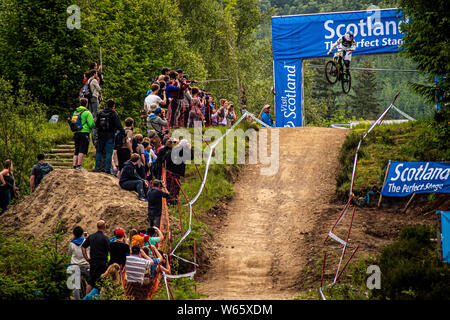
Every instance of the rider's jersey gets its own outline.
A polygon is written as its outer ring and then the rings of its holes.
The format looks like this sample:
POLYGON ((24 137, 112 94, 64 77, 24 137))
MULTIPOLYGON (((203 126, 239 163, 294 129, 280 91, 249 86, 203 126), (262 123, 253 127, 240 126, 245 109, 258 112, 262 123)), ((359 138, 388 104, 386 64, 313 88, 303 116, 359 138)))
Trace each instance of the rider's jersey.
POLYGON ((350 50, 350 51, 354 51, 356 48, 356 43, 354 39, 352 41, 348 41, 344 39, 344 36, 342 36, 334 43, 330 49, 330 51, 334 49, 337 45, 338 47, 338 52, 350 50))

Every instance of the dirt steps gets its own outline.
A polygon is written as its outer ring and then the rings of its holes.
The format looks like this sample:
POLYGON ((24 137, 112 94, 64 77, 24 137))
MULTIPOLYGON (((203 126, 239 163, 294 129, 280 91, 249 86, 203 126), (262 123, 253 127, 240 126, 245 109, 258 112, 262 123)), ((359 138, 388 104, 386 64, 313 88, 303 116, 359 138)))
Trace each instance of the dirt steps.
POLYGON ((70 142, 65 144, 60 144, 51 150, 47 155, 47 161, 56 169, 73 169, 73 157, 75 146, 73 142, 70 142))

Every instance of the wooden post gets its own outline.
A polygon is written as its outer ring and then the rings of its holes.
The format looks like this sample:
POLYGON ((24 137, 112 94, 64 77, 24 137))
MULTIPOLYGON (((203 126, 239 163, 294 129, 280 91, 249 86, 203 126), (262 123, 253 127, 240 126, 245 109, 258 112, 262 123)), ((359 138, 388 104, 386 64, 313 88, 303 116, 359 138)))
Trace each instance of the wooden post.
MULTIPOLYGON (((386 182, 387 176, 390 168, 391 162, 391 161, 390 159, 386 170, 386 171, 382 187, 383 189, 383 187, 386 182)), ((380 208, 381 203, 382 199, 382 195, 380 191, 380 195, 377 207, 380 208)))
POLYGON ((403 213, 406 213, 406 211, 409 205, 412 201, 414 198, 416 194, 417 193, 413 193, 411 197, 407 203, 403 210, 403 213))
POLYGON ((436 230, 437 234, 437 250, 438 258, 439 260, 443 259, 442 246, 442 241, 441 234, 442 232, 441 227, 442 229, 441 220, 441 214, 443 214, 439 211, 436 212, 437 220, 437 226, 436 230))
POLYGON ((180 226, 181 236, 183 236, 183 231, 182 218, 180 204, 179 200, 179 196, 177 194, 177 200, 179 215, 180 226))
MULTIPOLYGON (((195 251, 197 251, 196 244, 196 240, 194 240, 194 268, 195 272, 197 269, 197 265, 196 267, 197 262, 197 258, 196 256, 197 252, 195 251)), ((195 282, 197 281, 196 272, 194 275, 194 280, 195 282)), ((197 287, 196 286, 194 287, 195 291, 197 291, 197 287)))

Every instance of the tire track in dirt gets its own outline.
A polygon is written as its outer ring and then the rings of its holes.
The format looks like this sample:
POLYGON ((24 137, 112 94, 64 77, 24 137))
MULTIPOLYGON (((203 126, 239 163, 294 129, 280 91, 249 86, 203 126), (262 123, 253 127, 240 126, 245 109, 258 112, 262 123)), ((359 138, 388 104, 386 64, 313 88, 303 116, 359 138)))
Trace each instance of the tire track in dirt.
POLYGON ((207 299, 266 300, 292 299, 298 292, 298 278, 308 259, 304 245, 303 236, 314 231, 315 222, 319 220, 317 212, 329 205, 335 191, 335 174, 338 167, 338 154, 348 130, 308 127, 301 128, 280 128, 279 167, 278 174, 271 176, 260 175, 260 170, 264 165, 246 165, 234 187, 234 196, 227 206, 227 213, 222 225, 214 236, 213 256, 210 268, 198 279, 201 283, 198 289, 201 293, 208 295, 207 299))

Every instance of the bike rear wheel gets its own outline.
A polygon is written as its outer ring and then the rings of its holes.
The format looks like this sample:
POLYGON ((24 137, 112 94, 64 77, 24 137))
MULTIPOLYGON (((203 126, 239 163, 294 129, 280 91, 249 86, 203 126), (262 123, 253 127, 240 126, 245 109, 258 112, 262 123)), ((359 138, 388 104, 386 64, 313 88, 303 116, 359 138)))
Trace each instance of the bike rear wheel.
POLYGON ((341 83, 343 92, 346 94, 348 94, 351 88, 351 77, 350 73, 344 72, 343 71, 341 83))
POLYGON ((331 60, 327 62, 325 66, 325 75, 327 80, 330 84, 334 84, 337 82, 338 78, 338 72, 336 64, 334 61, 331 60))

